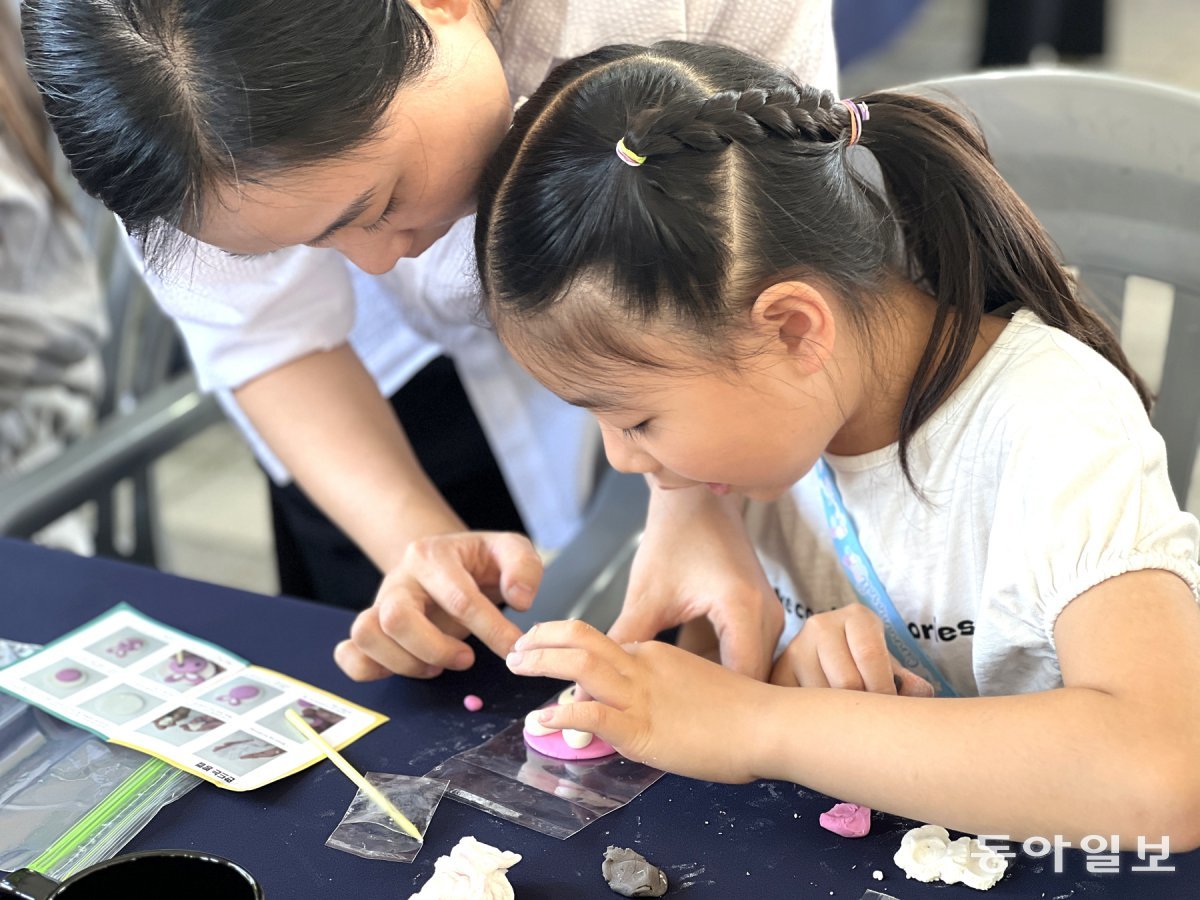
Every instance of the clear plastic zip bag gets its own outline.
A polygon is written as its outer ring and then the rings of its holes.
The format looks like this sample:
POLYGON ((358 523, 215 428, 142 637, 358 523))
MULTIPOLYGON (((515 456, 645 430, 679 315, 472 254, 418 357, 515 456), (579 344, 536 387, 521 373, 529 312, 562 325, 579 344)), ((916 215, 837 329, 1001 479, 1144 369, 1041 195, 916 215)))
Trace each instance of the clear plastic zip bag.
MULTIPOLYGON (((326 841, 326 845, 364 858, 412 863, 423 845, 402 830, 379 805, 360 789, 338 826, 326 841)), ((447 782, 428 778, 369 772, 363 777, 376 788, 410 821, 420 834, 424 835, 447 787, 447 782)))
MULTIPOLYGON (((147 824, 161 808, 201 783, 199 778, 139 752, 105 742, 86 731, 66 724, 8 695, 0 694, 0 869, 11 871, 26 867, 58 880, 114 855, 147 824)), ((0 669, 36 648, 0 640, 0 669)))
POLYGON ((605 814, 623 807, 662 776, 663 771, 615 755, 587 760, 564 761, 541 754, 524 743, 522 720, 518 720, 484 743, 448 759, 427 773, 426 777, 450 781, 447 796, 488 813, 558 839, 566 839, 605 814))

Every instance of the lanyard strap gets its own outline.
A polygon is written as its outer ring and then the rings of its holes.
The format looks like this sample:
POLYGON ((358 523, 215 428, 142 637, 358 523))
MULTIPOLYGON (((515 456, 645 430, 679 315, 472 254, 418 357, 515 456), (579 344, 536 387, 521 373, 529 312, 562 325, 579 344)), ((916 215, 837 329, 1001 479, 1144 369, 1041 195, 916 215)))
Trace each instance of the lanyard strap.
POLYGON ((942 697, 954 697, 958 694, 915 641, 891 600, 862 546, 852 519, 845 507, 832 472, 824 459, 818 459, 815 468, 819 478, 822 501, 838 558, 860 602, 876 613, 884 624, 886 642, 890 652, 904 667, 919 674, 932 684, 936 695, 942 697))

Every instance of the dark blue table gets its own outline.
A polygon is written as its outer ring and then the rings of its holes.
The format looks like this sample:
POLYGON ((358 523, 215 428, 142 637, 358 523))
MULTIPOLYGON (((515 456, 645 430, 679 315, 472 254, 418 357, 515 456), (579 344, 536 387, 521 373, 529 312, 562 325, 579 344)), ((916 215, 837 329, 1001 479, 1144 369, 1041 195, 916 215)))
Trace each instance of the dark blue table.
MULTIPOLYGON (((554 840, 445 798, 430 826, 425 847, 414 864, 367 861, 323 846, 354 794, 354 787, 327 761, 285 781, 249 794, 233 794, 205 784, 166 809, 129 845, 129 850, 181 847, 206 850, 240 861, 262 881, 269 900, 352 897, 356 900, 403 900, 430 876, 434 860, 467 834, 525 857, 509 874, 519 900, 614 897, 598 874, 606 845, 632 846, 668 871, 674 895, 688 898, 860 898, 870 888, 904 899, 977 895, 963 886, 927 885, 907 880, 891 858, 910 822, 876 813, 871 834, 862 840, 841 839, 818 827, 818 815, 832 804, 828 798, 777 781, 725 787, 667 775, 637 799, 565 841, 554 840), (872 879, 873 869, 885 873, 883 882, 872 879)), ((80 558, 0 539, 0 637, 44 644, 123 600, 165 623, 222 645, 256 663, 285 672, 389 715, 392 720, 347 748, 344 755, 361 770, 422 775, 440 761, 487 738, 550 695, 555 683, 512 677, 498 660, 482 651, 475 669, 423 683, 398 679, 361 685, 344 678, 330 657, 333 644, 348 632, 349 613, 286 598, 272 598, 182 579, 123 564, 80 558), (485 709, 472 715, 460 705, 466 692, 484 697, 485 709)), ((1052 858, 1015 857, 1005 878, 987 896, 1001 898, 1151 898, 1200 898, 1200 853, 1170 856, 1175 873, 1135 873, 1136 854, 1123 854, 1118 874, 1088 874, 1083 854, 1068 849, 1063 874, 1053 873, 1052 858)))

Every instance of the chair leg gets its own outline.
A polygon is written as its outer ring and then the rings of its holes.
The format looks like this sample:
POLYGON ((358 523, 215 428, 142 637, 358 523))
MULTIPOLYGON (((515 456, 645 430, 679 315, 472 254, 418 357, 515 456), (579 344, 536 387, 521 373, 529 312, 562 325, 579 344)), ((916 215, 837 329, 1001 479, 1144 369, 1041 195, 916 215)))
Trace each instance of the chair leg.
POLYGON ((159 519, 152 474, 149 468, 143 468, 133 475, 133 501, 134 545, 128 557, 131 561, 157 569, 158 553, 159 519))

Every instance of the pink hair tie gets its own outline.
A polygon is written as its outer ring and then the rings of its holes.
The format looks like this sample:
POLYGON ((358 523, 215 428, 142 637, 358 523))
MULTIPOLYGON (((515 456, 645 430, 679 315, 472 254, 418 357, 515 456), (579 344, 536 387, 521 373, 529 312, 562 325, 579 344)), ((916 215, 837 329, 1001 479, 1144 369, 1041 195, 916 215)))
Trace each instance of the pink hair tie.
POLYGON ((852 146, 858 143, 863 133, 863 123, 870 118, 869 109, 864 102, 847 99, 843 99, 839 101, 846 107, 850 114, 850 137, 847 145, 852 146))

